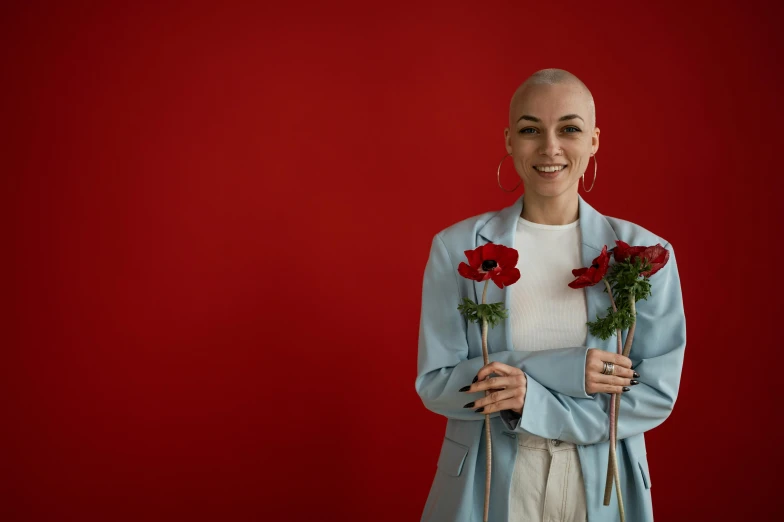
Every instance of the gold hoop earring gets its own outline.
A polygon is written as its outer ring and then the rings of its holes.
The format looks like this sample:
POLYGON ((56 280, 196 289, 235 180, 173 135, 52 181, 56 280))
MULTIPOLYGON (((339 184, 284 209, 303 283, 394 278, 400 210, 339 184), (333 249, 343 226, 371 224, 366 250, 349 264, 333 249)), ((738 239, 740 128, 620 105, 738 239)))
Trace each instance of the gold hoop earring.
POLYGON ((589 193, 592 189, 596 180, 597 171, 598 165, 595 155, 592 154, 591 157, 593 157, 595 166, 594 176, 593 181, 591 187, 591 189, 586 189, 585 186, 584 175, 581 176, 583 184, 584 191, 589 193))
POLYGON ((511 153, 510 153, 505 156, 504 156, 499 164, 497 174, 498 184, 501 189, 507 192, 514 192, 519 186, 522 182, 522 179, 520 179, 520 182, 516 185, 514 189, 510 190, 505 189, 501 186, 500 179, 500 169, 503 163, 507 157, 511 156, 511 153))

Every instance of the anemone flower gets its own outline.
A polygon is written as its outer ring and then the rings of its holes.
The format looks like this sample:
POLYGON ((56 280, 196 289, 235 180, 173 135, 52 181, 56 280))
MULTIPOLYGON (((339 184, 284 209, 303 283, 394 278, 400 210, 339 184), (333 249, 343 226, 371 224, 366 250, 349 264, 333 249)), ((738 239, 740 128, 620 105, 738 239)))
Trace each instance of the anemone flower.
POLYGON ((520 277, 520 272, 516 267, 519 255, 516 249, 490 242, 475 249, 464 251, 469 263, 461 262, 457 269, 461 276, 480 282, 490 279, 501 289, 518 281, 520 277))

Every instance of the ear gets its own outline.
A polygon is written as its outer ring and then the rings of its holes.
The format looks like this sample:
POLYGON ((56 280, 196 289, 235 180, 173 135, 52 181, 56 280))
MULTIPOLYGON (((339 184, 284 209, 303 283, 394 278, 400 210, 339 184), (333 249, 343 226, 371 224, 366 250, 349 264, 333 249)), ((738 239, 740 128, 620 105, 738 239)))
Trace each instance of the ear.
POLYGON ((510 129, 508 126, 506 129, 505 127, 504 133, 505 147, 508 154, 511 154, 512 152, 511 142, 510 129))
POLYGON ((592 153, 595 155, 599 148, 599 140, 600 128, 596 127, 593 134, 592 139, 592 153))

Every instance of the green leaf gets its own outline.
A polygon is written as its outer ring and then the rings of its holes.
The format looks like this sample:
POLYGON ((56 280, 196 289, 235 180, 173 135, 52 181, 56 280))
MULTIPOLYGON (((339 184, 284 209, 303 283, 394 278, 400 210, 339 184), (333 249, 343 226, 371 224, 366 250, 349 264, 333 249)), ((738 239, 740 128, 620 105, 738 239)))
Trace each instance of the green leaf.
POLYGON ((468 298, 464 296, 463 303, 458 306, 458 309, 469 321, 474 322, 478 321, 478 313, 477 311, 478 305, 468 298))
POLYGON ((504 303, 478 304, 467 298, 463 298, 463 303, 458 306, 458 310, 471 322, 478 322, 481 320, 487 320, 489 327, 496 327, 500 322, 508 317, 508 311, 504 309, 504 303))

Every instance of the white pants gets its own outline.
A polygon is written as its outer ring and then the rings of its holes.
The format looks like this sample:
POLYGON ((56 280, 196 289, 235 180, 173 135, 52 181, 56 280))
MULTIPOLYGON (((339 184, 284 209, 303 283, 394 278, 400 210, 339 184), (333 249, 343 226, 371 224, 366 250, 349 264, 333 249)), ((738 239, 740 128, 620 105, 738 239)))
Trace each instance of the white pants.
POLYGON ((513 471, 509 503, 509 522, 587 522, 587 511, 584 482, 576 445, 563 441, 549 440, 530 434, 518 433, 518 451, 513 471))

